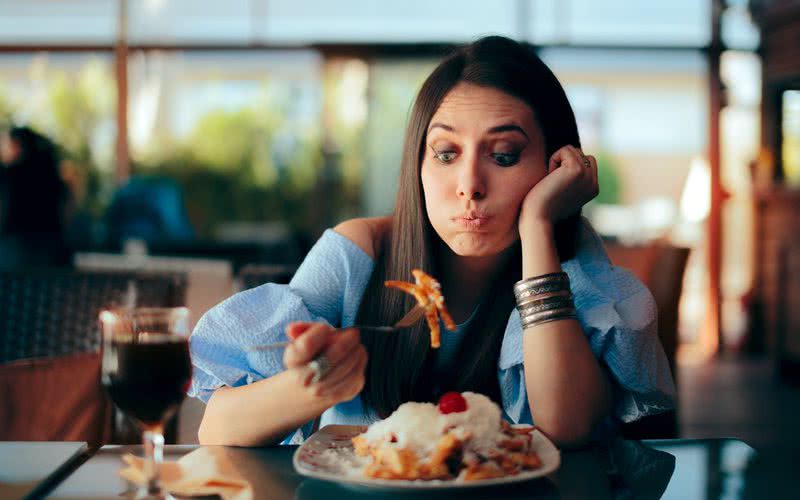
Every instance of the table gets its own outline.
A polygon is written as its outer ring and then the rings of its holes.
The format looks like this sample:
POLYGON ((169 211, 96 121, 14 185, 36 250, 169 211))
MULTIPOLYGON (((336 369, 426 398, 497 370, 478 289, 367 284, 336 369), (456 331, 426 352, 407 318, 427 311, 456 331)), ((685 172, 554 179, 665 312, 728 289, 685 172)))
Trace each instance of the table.
POLYGON ((45 491, 51 479, 56 480, 62 473, 67 472, 72 464, 78 462, 89 448, 85 442, 0 442, 0 498, 9 500, 25 498, 27 496, 36 497, 40 491, 45 491))
MULTIPOLYGON (((546 478, 507 487, 436 492, 435 498, 448 499, 511 498, 673 498, 677 499, 746 498, 798 498, 800 493, 793 472, 792 458, 797 450, 757 451, 743 442, 735 439, 709 439, 703 440, 614 441, 587 449, 563 452, 561 468, 546 478), (783 470, 775 464, 785 464, 783 470)), ((378 493, 305 478, 294 471, 291 460, 295 447, 253 448, 218 447, 253 485, 254 498, 286 499, 343 498, 350 500, 371 498, 402 499, 428 497, 424 494, 378 493)), ((121 454, 129 452, 141 453, 139 447, 105 446, 81 465, 50 493, 49 498, 119 499, 127 485, 117 477, 121 454)), ((167 459, 174 459, 197 448, 196 444, 166 446, 167 459)))

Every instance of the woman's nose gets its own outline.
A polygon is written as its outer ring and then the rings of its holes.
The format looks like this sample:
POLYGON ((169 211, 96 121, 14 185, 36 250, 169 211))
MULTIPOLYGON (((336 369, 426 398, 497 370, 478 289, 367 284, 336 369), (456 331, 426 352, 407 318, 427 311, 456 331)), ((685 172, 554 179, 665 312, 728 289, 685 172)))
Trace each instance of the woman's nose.
POLYGON ((475 199, 483 199, 486 195, 486 183, 479 163, 479 159, 477 155, 472 155, 465 160, 459 173, 458 183, 457 187, 458 197, 462 199, 470 200, 475 199))

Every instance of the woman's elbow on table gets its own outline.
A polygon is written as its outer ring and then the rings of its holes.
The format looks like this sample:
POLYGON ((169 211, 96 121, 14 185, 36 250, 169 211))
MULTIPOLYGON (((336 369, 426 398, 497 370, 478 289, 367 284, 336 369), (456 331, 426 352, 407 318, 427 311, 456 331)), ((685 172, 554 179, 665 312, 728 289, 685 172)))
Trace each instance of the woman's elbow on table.
POLYGON ((552 420, 537 421, 536 427, 543 432, 558 447, 563 449, 578 448, 586 444, 590 439, 592 432, 592 426, 590 422, 571 422, 566 419, 550 419, 552 420))
POLYGON ((262 446, 275 444, 268 440, 249 439, 247 436, 237 432, 236 425, 228 421, 210 418, 204 416, 200 424, 198 431, 198 443, 205 446, 216 445, 246 447, 262 446))
POLYGON ((214 408, 209 404, 198 428, 198 442, 202 445, 225 445, 242 446, 245 444, 235 443, 231 436, 226 431, 226 427, 214 414, 214 408))
POLYGON ((220 444, 218 439, 210 425, 207 422, 207 418, 204 417, 201 421, 198 431, 198 441, 200 445, 209 445, 220 444))
POLYGON ((248 446, 256 446, 262 444, 247 438, 247 430, 242 426, 235 425, 230 413, 231 404, 235 404, 226 392, 227 388, 223 387, 216 390, 208 401, 205 412, 198 428, 198 444, 205 445, 248 446))

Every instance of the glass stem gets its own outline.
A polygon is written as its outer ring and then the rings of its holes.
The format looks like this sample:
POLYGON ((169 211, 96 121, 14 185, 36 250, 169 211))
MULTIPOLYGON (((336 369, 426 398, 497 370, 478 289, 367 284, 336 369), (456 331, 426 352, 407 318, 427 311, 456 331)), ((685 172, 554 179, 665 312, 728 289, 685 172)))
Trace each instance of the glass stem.
POLYGON ((160 425, 147 428, 144 432, 144 451, 145 455, 144 468, 145 475, 147 479, 147 488, 148 494, 157 494, 161 493, 159 478, 160 478, 160 466, 163 461, 163 448, 164 444, 163 425, 160 425))

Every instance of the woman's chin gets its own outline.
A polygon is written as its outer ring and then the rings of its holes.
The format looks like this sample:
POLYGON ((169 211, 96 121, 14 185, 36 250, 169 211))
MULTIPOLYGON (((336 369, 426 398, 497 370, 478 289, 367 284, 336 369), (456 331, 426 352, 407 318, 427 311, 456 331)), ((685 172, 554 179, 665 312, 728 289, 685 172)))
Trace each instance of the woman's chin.
POLYGON ((475 233, 461 233, 446 242, 448 247, 457 255, 463 257, 488 257, 497 255, 503 251, 508 245, 503 245, 496 238, 492 238, 485 234, 475 233))

